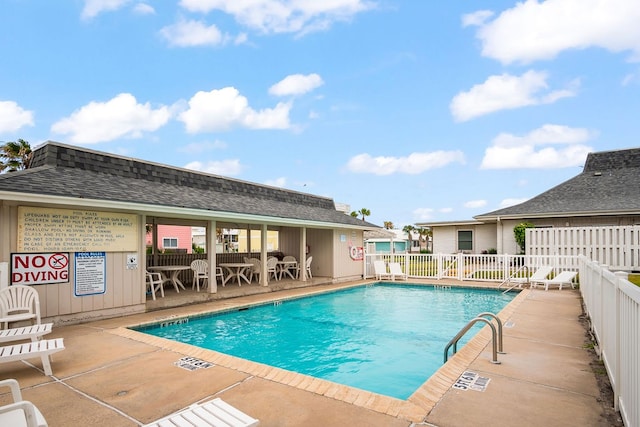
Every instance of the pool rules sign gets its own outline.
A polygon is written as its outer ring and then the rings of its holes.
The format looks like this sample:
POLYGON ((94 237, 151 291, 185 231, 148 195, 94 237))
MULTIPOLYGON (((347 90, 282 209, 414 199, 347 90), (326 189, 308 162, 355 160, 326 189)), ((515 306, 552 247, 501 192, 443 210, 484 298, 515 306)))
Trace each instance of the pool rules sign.
POLYGON ((11 285, 36 285, 45 284, 64 283, 69 281, 69 254, 59 252, 55 253, 11 253, 11 285))

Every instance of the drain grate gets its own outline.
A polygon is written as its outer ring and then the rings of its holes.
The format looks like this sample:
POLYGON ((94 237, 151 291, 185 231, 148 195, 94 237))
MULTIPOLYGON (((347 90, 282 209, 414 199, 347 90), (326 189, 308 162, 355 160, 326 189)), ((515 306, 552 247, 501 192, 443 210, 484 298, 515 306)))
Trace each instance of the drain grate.
POLYGON ((173 363, 174 365, 190 371, 193 371, 199 369, 205 369, 214 366, 214 364, 209 362, 204 361, 200 359, 192 357, 184 357, 173 363))

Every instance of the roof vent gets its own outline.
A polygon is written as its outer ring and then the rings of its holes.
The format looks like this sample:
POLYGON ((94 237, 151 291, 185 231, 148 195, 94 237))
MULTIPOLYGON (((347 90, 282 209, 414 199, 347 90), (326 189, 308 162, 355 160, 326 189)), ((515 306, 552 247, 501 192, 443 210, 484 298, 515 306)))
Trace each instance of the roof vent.
POLYGON ((594 176, 600 176, 603 174, 600 172, 594 172, 594 176))

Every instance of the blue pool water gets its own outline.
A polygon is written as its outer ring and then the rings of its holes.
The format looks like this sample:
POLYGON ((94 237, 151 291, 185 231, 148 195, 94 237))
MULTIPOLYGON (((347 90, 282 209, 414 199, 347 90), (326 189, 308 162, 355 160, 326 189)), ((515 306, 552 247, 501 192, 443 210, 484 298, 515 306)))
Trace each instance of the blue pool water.
MULTIPOLYGON (((455 334, 479 313, 489 311, 497 314, 513 297, 494 290, 466 289, 455 288, 442 290, 430 286, 387 284, 381 283, 374 286, 361 287, 283 302, 279 305, 264 305, 236 311, 189 319, 187 323, 142 328, 143 332, 209 349, 400 399, 406 399, 442 365, 444 347, 455 334)), ((481 328, 479 324, 460 341, 459 348, 481 328)))

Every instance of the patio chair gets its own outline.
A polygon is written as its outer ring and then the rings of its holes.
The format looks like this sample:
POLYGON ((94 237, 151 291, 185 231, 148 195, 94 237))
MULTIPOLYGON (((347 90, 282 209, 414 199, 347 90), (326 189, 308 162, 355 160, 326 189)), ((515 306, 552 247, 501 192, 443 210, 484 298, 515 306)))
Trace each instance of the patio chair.
POLYGON ((244 262, 248 264, 252 264, 252 265, 248 270, 249 281, 252 282, 255 275, 258 279, 258 283, 260 281, 261 271, 261 264, 259 259, 255 258, 246 258, 245 257, 244 262))
POLYGON ((43 369, 46 375, 53 375, 49 357, 52 354, 65 349, 63 341, 63 338, 54 338, 56 339, 39 340, 21 344, 9 345, 0 347, 0 363, 19 361, 40 357, 43 365, 43 369))
POLYGON ((308 256, 310 257, 307 257, 305 264, 306 273, 308 277, 308 278, 312 278, 311 265, 313 258, 313 256, 308 256))
POLYGON ((201 259, 197 259, 192 262, 190 266, 193 273, 192 288, 196 287, 198 293, 200 289, 200 280, 203 279, 203 289, 204 287, 204 280, 208 281, 209 277, 208 270, 208 264, 206 260, 201 259))
POLYGON ((0 321, 6 330, 10 322, 14 322, 30 320, 36 324, 41 324, 41 319, 39 297, 37 292, 32 286, 17 285, 13 285, 0 290, 0 321))
POLYGON ((277 280, 278 279, 277 268, 278 259, 275 257, 269 257, 267 260, 267 276, 269 279, 272 275, 275 280, 277 280))
POLYGON ((164 299, 164 289, 163 287, 165 280, 160 272, 152 272, 146 271, 146 283, 147 287, 151 293, 153 300, 156 300, 156 292, 159 291, 161 295, 164 299))
POLYGON ((0 407, 0 425, 5 426, 48 427, 48 425, 43 415, 33 403, 23 400, 18 382, 14 379, 5 379, 0 382, 0 387, 9 387, 10 389, 13 402, 9 404, 0 407))
POLYGON ((523 284, 531 284, 538 281, 546 279, 549 274, 553 271, 553 267, 547 266, 540 266, 530 277, 511 277, 508 282, 517 283, 519 288, 521 288, 523 284))
POLYGON ((207 426, 220 427, 255 427, 260 424, 259 420, 252 417, 225 402, 221 398, 216 398, 212 400, 198 404, 194 404, 183 410, 160 419, 142 427, 186 426, 196 426, 203 427, 207 426))
POLYGON ((537 285, 544 285, 545 290, 549 290, 548 289, 550 285, 558 285, 560 290, 562 290, 563 285, 570 285, 573 289, 575 286, 573 281, 577 274, 577 272, 569 271, 563 271, 551 279, 546 279, 534 281, 531 282, 531 287, 537 287, 537 285))
POLYGON ((392 279, 392 275, 391 274, 387 272, 387 268, 385 262, 382 260, 377 260, 375 261, 374 262, 374 271, 376 279, 377 280, 382 280, 383 278, 387 278, 392 279))
POLYGON ((394 262, 393 263, 389 263, 389 272, 393 281, 397 277, 398 277, 404 280, 407 280, 407 276, 408 277, 406 273, 402 271, 400 263, 394 262))

